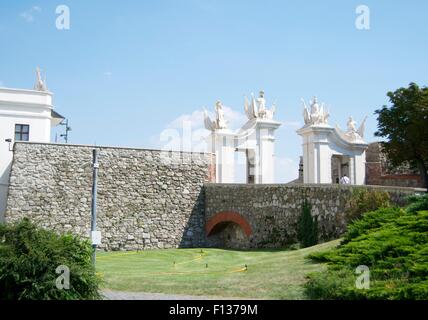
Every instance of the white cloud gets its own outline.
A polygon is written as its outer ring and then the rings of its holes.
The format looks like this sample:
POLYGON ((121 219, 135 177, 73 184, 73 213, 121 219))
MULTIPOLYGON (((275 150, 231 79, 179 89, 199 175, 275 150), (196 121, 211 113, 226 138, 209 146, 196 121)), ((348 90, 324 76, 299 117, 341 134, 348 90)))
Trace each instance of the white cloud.
MULTIPOLYGON (((197 129, 204 128, 204 110, 203 109, 199 110, 195 110, 190 114, 184 114, 178 117, 168 124, 166 128, 182 128, 184 123, 190 123, 192 129, 197 129)), ((235 130, 241 127, 245 122, 247 120, 244 114, 237 112, 233 110, 227 106, 223 106, 225 118, 228 123, 228 129, 235 130)), ((208 110, 208 114, 211 119, 215 119, 215 113, 208 110)))
POLYGON ((196 151, 195 149, 199 149, 198 151, 205 151, 200 149, 204 148, 204 144, 203 138, 207 136, 209 133, 203 126, 203 111, 199 110, 196 110, 190 114, 184 114, 178 117, 166 125, 164 129, 158 134, 150 137, 149 141, 153 148, 168 150, 183 151, 196 151))
POLYGON ((183 114, 178 117, 169 123, 166 127, 169 128, 175 128, 177 129, 182 128, 184 123, 189 123, 192 128, 194 129, 203 127, 204 116, 204 112, 201 110, 196 110, 189 114, 183 114))
POLYGON ((275 182, 278 183, 285 183, 289 182, 298 178, 298 176, 299 162, 294 159, 286 157, 276 157, 275 160, 275 182))
POLYGON ((25 21, 30 23, 34 21, 35 17, 34 17, 36 13, 40 13, 42 10, 41 8, 37 6, 33 6, 33 7, 26 11, 20 13, 20 17, 24 19, 25 21))
POLYGON ((111 71, 107 71, 103 73, 103 75, 109 78, 112 77, 113 73, 111 71))
MULTIPOLYGON (((182 114, 165 126, 165 129, 158 135, 150 137, 149 141, 153 148, 157 148, 169 150, 175 150, 201 152, 206 152, 206 146, 207 146, 205 138, 209 135, 209 131, 204 128, 204 113, 203 109, 198 109, 189 114, 182 114)), ((235 130, 241 127, 245 122, 247 120, 244 114, 234 111, 230 107, 224 106, 223 107, 225 118, 228 122, 228 128, 235 130)), ((215 115, 214 112, 208 112, 211 119, 215 119, 215 115)))
POLYGON ((33 15, 28 12, 22 12, 20 15, 20 17, 27 21, 28 22, 33 22, 34 20, 34 19, 33 15))

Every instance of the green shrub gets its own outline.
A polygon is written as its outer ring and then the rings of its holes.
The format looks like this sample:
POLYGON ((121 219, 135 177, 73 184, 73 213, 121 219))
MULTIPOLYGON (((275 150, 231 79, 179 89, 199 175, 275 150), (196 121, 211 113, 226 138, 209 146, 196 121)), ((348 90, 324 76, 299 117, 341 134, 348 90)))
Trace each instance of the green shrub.
POLYGON ((428 210, 428 194, 424 193, 426 194, 421 195, 417 195, 411 196, 406 199, 409 204, 406 209, 407 212, 412 213, 413 213, 424 210, 428 210))
POLYGON ((91 262, 92 249, 90 243, 72 235, 59 235, 51 231, 45 230, 37 227, 26 218, 14 225, 5 224, 0 225, 0 300, 35 299, 101 299, 98 289, 100 281, 91 262), (57 289, 56 280, 62 273, 56 274, 56 268, 61 265, 67 266, 70 271, 69 289, 57 289))
POLYGON ((326 252, 309 255, 310 259, 328 263, 328 271, 310 275, 306 288, 306 292, 310 298, 319 299, 428 299, 428 211, 423 211, 416 213, 408 213, 404 210, 399 208, 384 208, 364 214, 360 220, 351 223, 345 237, 345 241, 337 248, 326 252), (367 265, 370 270, 370 289, 358 289, 352 284, 351 279, 356 279, 355 268, 360 265, 367 265))
POLYGON ((305 200, 302 207, 302 212, 298 222, 298 239, 302 247, 307 247, 312 246, 318 243, 318 225, 316 217, 313 218, 311 214, 311 207, 309 203, 305 200))
POLYGON ((383 207, 390 207, 390 197, 388 193, 384 191, 369 190, 369 189, 364 188, 362 189, 355 189, 352 194, 352 195, 347 204, 347 208, 345 212, 346 220, 350 222, 360 218, 362 214, 367 212, 376 210, 383 207))
POLYGON ((375 211, 365 213, 363 219, 355 220, 348 225, 346 233, 344 234, 344 238, 343 243, 346 243, 372 230, 374 230, 380 227, 384 224, 396 218, 405 214, 404 210, 395 206, 394 208, 381 208, 375 211))
POLYGON ((305 286, 306 294, 313 299, 333 300, 341 300, 362 299, 365 297, 357 291, 353 291, 353 287, 355 284, 355 276, 350 269, 339 268, 337 269, 327 269, 326 271, 317 273, 312 273, 307 276, 309 280, 305 286))

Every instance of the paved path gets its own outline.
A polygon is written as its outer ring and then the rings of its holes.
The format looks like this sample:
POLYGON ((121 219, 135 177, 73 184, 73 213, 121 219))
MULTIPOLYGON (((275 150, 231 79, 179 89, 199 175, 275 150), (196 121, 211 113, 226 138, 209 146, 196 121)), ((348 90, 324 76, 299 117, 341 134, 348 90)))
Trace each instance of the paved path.
POLYGON ((241 300, 245 298, 231 298, 208 296, 197 296, 177 294, 150 293, 142 292, 129 292, 121 291, 103 290, 102 293, 107 300, 241 300))

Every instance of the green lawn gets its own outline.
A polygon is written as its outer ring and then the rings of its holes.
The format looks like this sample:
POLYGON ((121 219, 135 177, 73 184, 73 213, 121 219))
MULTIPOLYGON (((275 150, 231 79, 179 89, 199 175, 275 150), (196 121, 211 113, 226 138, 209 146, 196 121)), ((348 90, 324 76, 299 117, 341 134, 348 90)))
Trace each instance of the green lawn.
POLYGON ((198 295, 224 297, 236 297, 266 299, 304 299, 302 284, 306 281, 305 276, 308 272, 317 271, 325 267, 305 259, 306 255, 313 252, 327 249, 339 245, 339 239, 330 242, 299 250, 259 250, 245 251, 214 249, 175 249, 153 250, 134 252, 105 252, 97 254, 97 271, 102 274, 104 281, 104 289, 127 291, 198 295))

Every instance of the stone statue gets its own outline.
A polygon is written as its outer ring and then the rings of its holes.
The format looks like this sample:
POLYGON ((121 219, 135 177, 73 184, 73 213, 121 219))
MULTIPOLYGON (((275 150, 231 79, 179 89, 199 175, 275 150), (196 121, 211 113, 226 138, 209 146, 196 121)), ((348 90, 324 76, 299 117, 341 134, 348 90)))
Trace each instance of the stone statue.
POLYGON ((266 109, 266 100, 264 96, 264 92, 262 89, 259 93, 259 97, 255 100, 253 93, 252 96, 251 105, 245 95, 245 100, 244 109, 247 116, 249 120, 255 119, 255 118, 272 120, 275 112, 276 111, 276 107, 275 102, 270 109, 266 109))
POLYGON ((347 129, 348 129, 347 133, 352 133, 357 131, 356 127, 356 123, 353 119, 352 117, 349 117, 347 124, 347 129))
POLYGON ((362 122, 358 129, 357 130, 356 123, 351 116, 350 118, 349 116, 347 123, 347 130, 346 132, 342 131, 338 125, 336 125, 336 130, 343 139, 349 142, 364 142, 364 138, 365 124, 367 117, 367 115, 362 122))
POLYGON ((258 108, 259 113, 261 112, 265 112, 266 108, 266 101, 264 97, 264 92, 262 89, 259 93, 259 97, 256 100, 258 108))
POLYGON ((34 90, 41 91, 47 91, 46 80, 46 74, 44 80, 42 80, 40 68, 38 66, 36 69, 36 82, 34 86, 34 90))
POLYGON ((329 113, 329 112, 324 110, 324 103, 320 106, 317 101, 317 97, 314 97, 312 101, 310 103, 310 110, 307 106, 303 98, 301 99, 303 104, 304 110, 303 112, 305 125, 323 125, 328 123, 329 113))
POLYGON ((360 126, 357 131, 357 132, 362 139, 364 139, 365 125, 366 119, 367 121, 367 117, 366 115, 362 122, 360 126))
POLYGON ((266 118, 272 120, 273 120, 274 115, 276 111, 276 102, 274 102, 271 107, 271 108, 266 110, 266 118))
POLYGON ((222 105, 221 101, 217 101, 215 106, 216 112, 216 118, 217 128, 220 129, 225 129, 227 128, 227 124, 224 117, 223 105, 222 105))
POLYGON ((345 136, 347 139, 347 140, 352 142, 362 140, 362 138, 358 133, 357 129, 356 128, 356 123, 351 116, 350 118, 349 116, 347 123, 347 130, 345 134, 345 136))
POLYGON ((214 121, 211 120, 206 110, 204 110, 204 124, 206 129, 212 131, 214 131, 220 129, 227 129, 227 121, 225 120, 223 106, 221 102, 222 101, 217 101, 215 105, 216 116, 216 120, 214 121))
POLYGON ((256 113, 257 113, 256 107, 254 101, 254 97, 252 97, 252 102, 250 106, 250 104, 247 97, 245 95, 244 97, 244 108, 245 114, 246 114, 248 119, 251 120, 257 117, 256 113))

